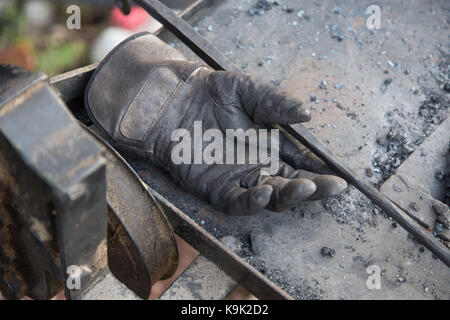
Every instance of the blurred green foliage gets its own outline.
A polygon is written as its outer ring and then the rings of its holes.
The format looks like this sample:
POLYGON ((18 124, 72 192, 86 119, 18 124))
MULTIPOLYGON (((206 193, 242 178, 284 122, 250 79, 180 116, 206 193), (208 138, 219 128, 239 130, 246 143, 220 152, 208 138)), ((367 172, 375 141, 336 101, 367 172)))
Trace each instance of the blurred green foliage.
POLYGON ((37 69, 45 72, 47 75, 52 76, 60 72, 66 71, 72 69, 74 65, 85 57, 87 50, 87 46, 85 42, 81 41, 76 41, 62 44, 56 47, 52 47, 42 51, 38 52, 37 57, 37 69))
POLYGON ((4 10, 0 16, 0 45, 4 45, 9 44, 15 42, 19 38, 25 36, 27 29, 27 25, 25 15, 22 9, 19 1, 14 1, 4 10))
MULTIPOLYGON (((70 41, 65 40, 64 42, 50 40, 52 35, 43 30, 38 33, 34 32, 32 37, 29 28, 23 8, 23 1, 18 1, 14 1, 0 12, 0 57, 2 49, 8 49, 14 52, 19 52, 25 56, 30 57, 32 62, 33 69, 42 71, 51 76, 70 70, 88 63, 88 46, 85 40, 80 39, 80 33, 73 33, 74 35, 70 41), (30 46, 19 45, 25 42, 30 46), (43 39, 48 39, 43 46, 43 39)), ((66 15, 65 10, 60 16, 65 19, 66 15)), ((55 4, 55 10, 58 11, 59 6, 55 4)), ((17 60, 13 62, 3 61, 6 63, 15 63, 17 60)))

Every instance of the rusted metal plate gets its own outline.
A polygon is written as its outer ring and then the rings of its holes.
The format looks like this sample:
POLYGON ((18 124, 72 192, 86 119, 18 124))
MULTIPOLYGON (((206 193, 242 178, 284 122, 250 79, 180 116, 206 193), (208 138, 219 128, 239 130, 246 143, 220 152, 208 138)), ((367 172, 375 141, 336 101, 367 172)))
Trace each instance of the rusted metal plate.
MULTIPOLYGON (((239 285, 219 267, 203 255, 199 255, 170 286, 161 296, 160 299, 167 300, 187 300, 191 299, 198 300, 222 300, 227 299, 230 295, 239 285)), ((242 250, 242 244, 239 239, 229 236, 225 236, 220 239, 227 247, 237 254, 242 250)))
POLYGON ((107 201, 109 209, 108 216, 108 265, 113 274, 123 283, 144 300, 149 297, 153 284, 169 277, 174 273, 178 265, 178 252, 174 235, 162 209, 157 205, 156 201, 143 184, 141 180, 135 172, 115 150, 95 132, 95 127, 85 128, 94 136, 97 141, 105 147, 107 201))

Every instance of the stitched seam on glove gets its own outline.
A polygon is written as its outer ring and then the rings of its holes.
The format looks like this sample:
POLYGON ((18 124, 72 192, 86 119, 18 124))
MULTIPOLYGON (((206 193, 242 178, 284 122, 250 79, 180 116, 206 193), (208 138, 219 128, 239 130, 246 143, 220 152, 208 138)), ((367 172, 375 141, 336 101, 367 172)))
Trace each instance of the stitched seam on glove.
MULTIPOLYGON (((175 96, 175 94, 179 92, 179 90, 191 77, 197 69, 204 67, 204 65, 200 63, 196 63, 190 68, 189 68, 181 75, 182 79, 180 77, 175 71, 174 73, 180 81, 176 88, 170 95, 167 99, 165 103, 161 108, 155 118, 153 125, 149 128, 144 136, 143 141, 147 141, 148 138, 157 124, 158 124, 161 117, 166 110, 169 106, 175 96)), ((182 118, 184 119, 190 108, 188 108, 182 118)), ((164 65, 162 66, 169 67, 168 65, 164 65)))
POLYGON ((228 104, 224 104, 220 103, 213 98, 210 94, 208 89, 208 85, 210 78, 210 76, 214 73, 210 73, 206 78, 203 83, 202 87, 204 92, 211 101, 212 102, 219 107, 228 107, 233 106, 242 107, 235 101, 234 101, 228 104))
POLYGON ((181 78, 184 82, 187 82, 195 71, 198 69, 203 68, 208 68, 206 65, 200 62, 194 62, 193 65, 182 73, 181 78))
MULTIPOLYGON (((131 139, 129 138, 123 133, 121 128, 124 121, 124 119, 129 112, 130 112, 130 108, 142 92, 142 91, 149 80, 156 72, 161 66, 152 69, 150 73, 147 76, 140 87, 137 91, 133 98, 125 109, 118 122, 117 120, 116 126, 114 130, 115 132, 119 132, 120 136, 127 141, 138 143, 140 143, 144 140, 131 139)), ((156 119, 155 119, 150 126, 154 125, 156 119)))

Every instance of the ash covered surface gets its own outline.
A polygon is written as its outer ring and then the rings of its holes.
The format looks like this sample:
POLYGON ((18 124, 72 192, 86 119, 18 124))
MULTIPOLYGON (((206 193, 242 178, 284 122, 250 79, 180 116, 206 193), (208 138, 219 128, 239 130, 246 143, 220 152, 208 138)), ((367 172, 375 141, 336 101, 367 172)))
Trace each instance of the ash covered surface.
MULTIPOLYGON (((248 10, 248 14, 251 16, 260 15, 264 14, 265 12, 272 9, 272 5, 275 4, 270 1, 266 0, 258 0, 254 6, 248 10)), ((275 2, 276 5, 279 3, 275 2)))
POLYGON ((199 212, 198 207, 204 205, 208 205, 203 201, 193 196, 188 195, 188 198, 184 198, 185 194, 180 194, 179 189, 173 187, 175 184, 169 175, 143 161, 138 160, 134 160, 129 162, 137 172, 149 186, 157 192, 162 195, 174 205, 182 211, 188 214, 190 218, 217 239, 221 239, 225 236, 231 235, 239 238, 243 238, 239 234, 219 224, 213 219, 210 218, 199 212), (163 182, 170 182, 170 186, 163 182))
POLYGON ((318 286, 314 284, 310 284, 306 279, 293 279, 289 274, 278 268, 269 267, 265 261, 254 254, 248 244, 243 249, 240 255, 243 260, 247 262, 263 274, 295 299, 298 300, 319 300, 324 298, 324 291, 318 286))
MULTIPOLYGON (((440 63, 431 68, 430 75, 435 80, 436 86, 432 88, 424 86, 421 89, 425 97, 424 101, 418 106, 418 117, 422 123, 420 131, 411 132, 409 128, 394 119, 393 113, 400 113, 399 109, 386 113, 386 118, 390 126, 388 133, 383 135, 377 139, 377 143, 382 149, 377 152, 373 159, 373 164, 375 171, 381 174, 381 178, 376 185, 380 185, 390 177, 395 171, 424 140, 435 131, 436 127, 446 120, 448 115, 450 103, 450 55, 441 53, 440 63)), ((418 94, 414 90, 412 94, 418 94)), ((419 79, 420 84, 423 79, 419 79)))
POLYGON ((356 191, 354 187, 349 187, 344 193, 338 196, 330 197, 321 201, 321 206, 331 214, 331 218, 335 220, 337 223, 342 224, 354 225, 357 227, 368 226, 373 228, 377 227, 377 216, 382 215, 382 210, 372 203, 367 197, 356 191))

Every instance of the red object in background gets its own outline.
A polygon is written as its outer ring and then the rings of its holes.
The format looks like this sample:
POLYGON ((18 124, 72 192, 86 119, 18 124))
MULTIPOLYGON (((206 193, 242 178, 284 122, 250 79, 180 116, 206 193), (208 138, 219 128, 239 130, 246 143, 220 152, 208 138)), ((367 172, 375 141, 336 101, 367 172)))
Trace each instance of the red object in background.
POLYGON ((138 6, 133 6, 129 15, 124 15, 119 8, 115 6, 112 11, 111 16, 111 23, 115 26, 121 27, 130 30, 136 30, 143 27, 148 23, 149 19, 149 14, 142 8, 138 6))
POLYGON ((0 51, 0 64, 10 64, 22 67, 30 71, 33 71, 36 65, 36 60, 34 48, 33 44, 30 40, 23 39, 1 50, 0 51))

